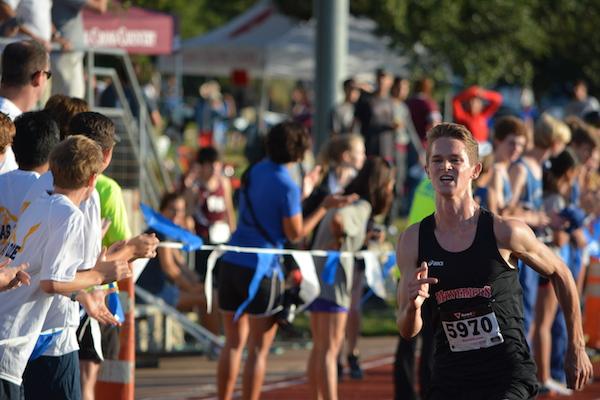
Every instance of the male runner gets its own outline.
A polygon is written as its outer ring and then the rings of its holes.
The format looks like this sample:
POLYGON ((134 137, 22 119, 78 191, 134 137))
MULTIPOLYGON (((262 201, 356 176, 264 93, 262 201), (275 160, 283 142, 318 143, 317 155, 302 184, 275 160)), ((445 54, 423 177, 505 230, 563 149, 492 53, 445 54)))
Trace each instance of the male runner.
POLYGON ((411 338, 420 331, 424 318, 432 318, 436 345, 429 399, 530 399, 538 393, 535 369, 523 331, 523 304, 516 266, 517 257, 552 281, 568 324, 569 348, 565 362, 568 386, 580 391, 593 374, 592 366, 586 353, 581 323, 580 305, 575 284, 567 267, 553 252, 539 241, 525 223, 496 216, 479 207, 473 199, 471 185, 482 169, 478 159, 478 144, 463 125, 444 123, 429 131, 426 169, 436 194, 436 212, 419 223, 410 226, 399 240, 397 260, 402 274, 398 294, 398 327, 403 338, 411 338), (430 295, 433 302, 430 315, 421 314, 421 306, 430 295))

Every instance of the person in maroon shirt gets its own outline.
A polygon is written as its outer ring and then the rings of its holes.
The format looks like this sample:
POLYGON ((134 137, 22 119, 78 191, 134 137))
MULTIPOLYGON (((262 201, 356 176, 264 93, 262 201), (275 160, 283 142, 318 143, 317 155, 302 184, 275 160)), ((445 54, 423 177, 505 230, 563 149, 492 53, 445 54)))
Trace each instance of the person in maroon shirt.
POLYGON ((472 86, 457 95, 453 100, 453 109, 455 122, 466 126, 478 142, 484 142, 488 140, 489 133, 488 124, 489 119, 496 113, 502 103, 502 95, 498 92, 487 90, 477 86, 472 86), (487 101, 489 103, 485 107, 483 101, 487 101), (466 107, 464 107, 463 103, 466 103, 466 107))
POLYGON ((429 78, 422 78, 415 83, 415 95, 407 100, 406 103, 409 109, 414 126, 424 146, 426 145, 426 134, 428 130, 442 121, 442 120, 438 105, 432 97, 434 82, 429 78))

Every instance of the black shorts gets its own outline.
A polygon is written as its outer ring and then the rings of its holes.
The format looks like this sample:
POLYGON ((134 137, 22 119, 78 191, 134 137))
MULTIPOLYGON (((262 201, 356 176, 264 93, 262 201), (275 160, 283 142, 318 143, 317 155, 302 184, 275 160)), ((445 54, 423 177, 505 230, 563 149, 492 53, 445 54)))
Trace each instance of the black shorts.
POLYGON ((80 368, 77 351, 60 356, 42 356, 28 363, 24 375, 23 383, 25 396, 25 400, 81 400, 80 368))
MULTIPOLYGON (((221 310, 226 311, 235 312, 238 308, 248 297, 248 288, 253 277, 255 269, 240 266, 220 260, 219 262, 218 287, 218 297, 221 310)), ((245 309, 243 313, 259 316, 269 316, 274 314, 282 309, 284 285, 283 281, 279 275, 274 272, 271 277, 263 277, 261 281, 257 292, 254 298, 245 309)))
POLYGON ((17 385, 9 381, 0 378, 0 399, 5 400, 23 400, 23 393, 22 386, 17 385))
POLYGON ((120 347, 120 340, 119 338, 120 328, 108 325, 100 325, 98 336, 96 329, 91 326, 96 323, 87 315, 81 319, 80 325, 77 331, 77 336, 80 347, 79 354, 79 359, 83 361, 90 361, 100 363, 104 359, 114 360, 118 358, 120 347), (98 354, 97 347, 99 347, 101 354, 98 354), (93 329, 96 332, 92 333, 93 329))

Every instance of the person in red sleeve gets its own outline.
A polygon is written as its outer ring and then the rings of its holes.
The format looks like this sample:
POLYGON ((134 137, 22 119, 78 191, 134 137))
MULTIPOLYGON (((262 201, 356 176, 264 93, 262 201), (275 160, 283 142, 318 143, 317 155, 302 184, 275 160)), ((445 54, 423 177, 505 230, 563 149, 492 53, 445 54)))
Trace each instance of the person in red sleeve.
POLYGON ((502 103, 502 95, 498 92, 487 90, 477 86, 472 86, 457 95, 453 100, 453 109, 455 122, 465 125, 472 133, 475 139, 479 142, 483 142, 487 141, 489 136, 488 121, 498 109, 502 103), (483 101, 487 101, 488 104, 484 106, 483 101))

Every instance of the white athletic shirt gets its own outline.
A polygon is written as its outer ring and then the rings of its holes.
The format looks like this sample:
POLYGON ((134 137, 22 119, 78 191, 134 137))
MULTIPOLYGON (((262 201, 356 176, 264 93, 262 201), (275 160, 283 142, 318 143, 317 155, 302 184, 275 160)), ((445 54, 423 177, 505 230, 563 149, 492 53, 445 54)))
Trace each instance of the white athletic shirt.
MULTIPOLYGON (((14 258, 12 264, 17 265, 24 262, 29 263, 28 273, 31 277, 31 285, 0 293, 0 339, 23 337, 27 339, 17 344, 0 345, 0 378, 21 385, 22 376, 44 322, 48 320, 48 312, 54 298, 64 298, 66 302, 71 302, 67 297, 60 295, 50 295, 40 289, 40 280, 51 280, 64 282, 73 281, 78 266, 82 264, 84 243, 83 227, 84 221, 83 213, 64 195, 56 194, 51 196, 46 194, 33 201, 19 218, 19 222, 8 245, 4 247, 1 254, 5 257, 14 258)), ((59 325, 65 321, 54 321, 54 325, 59 325)))
MULTIPOLYGON (((101 242, 102 238, 101 227, 100 201, 98 193, 95 189, 89 199, 82 202, 79 209, 83 212, 84 218, 83 234, 84 240, 84 254, 83 261, 77 270, 86 270, 94 267, 101 250, 101 242)), ((54 338, 54 340, 43 354, 45 356, 57 356, 64 355, 79 349, 76 338, 76 330, 79 325, 79 316, 77 319, 69 320, 65 320, 61 327, 68 327, 54 338)), ((25 198, 24 203, 53 190, 53 177, 50 171, 41 176, 31 187, 25 198)), ((43 330, 58 328, 60 327, 50 325, 62 315, 72 308, 78 310, 78 303, 75 302, 65 303, 60 298, 60 305, 53 305, 49 313, 49 319, 48 323, 44 323, 43 330), (62 306, 63 306, 67 307, 66 311, 62 306)))
MULTIPOLYGON (((22 111, 10 100, 6 98, 0 96, 0 112, 1 112, 9 116, 10 119, 14 121, 15 118, 22 114, 22 111)), ((18 168, 14 153, 9 145, 5 152, 5 156, 4 160, 0 164, 0 175, 10 171, 15 170, 18 168)))
POLYGON ((17 169, 0 175, 0 245, 5 244, 16 224, 21 208, 23 201, 32 184, 41 176, 36 172, 17 169))

